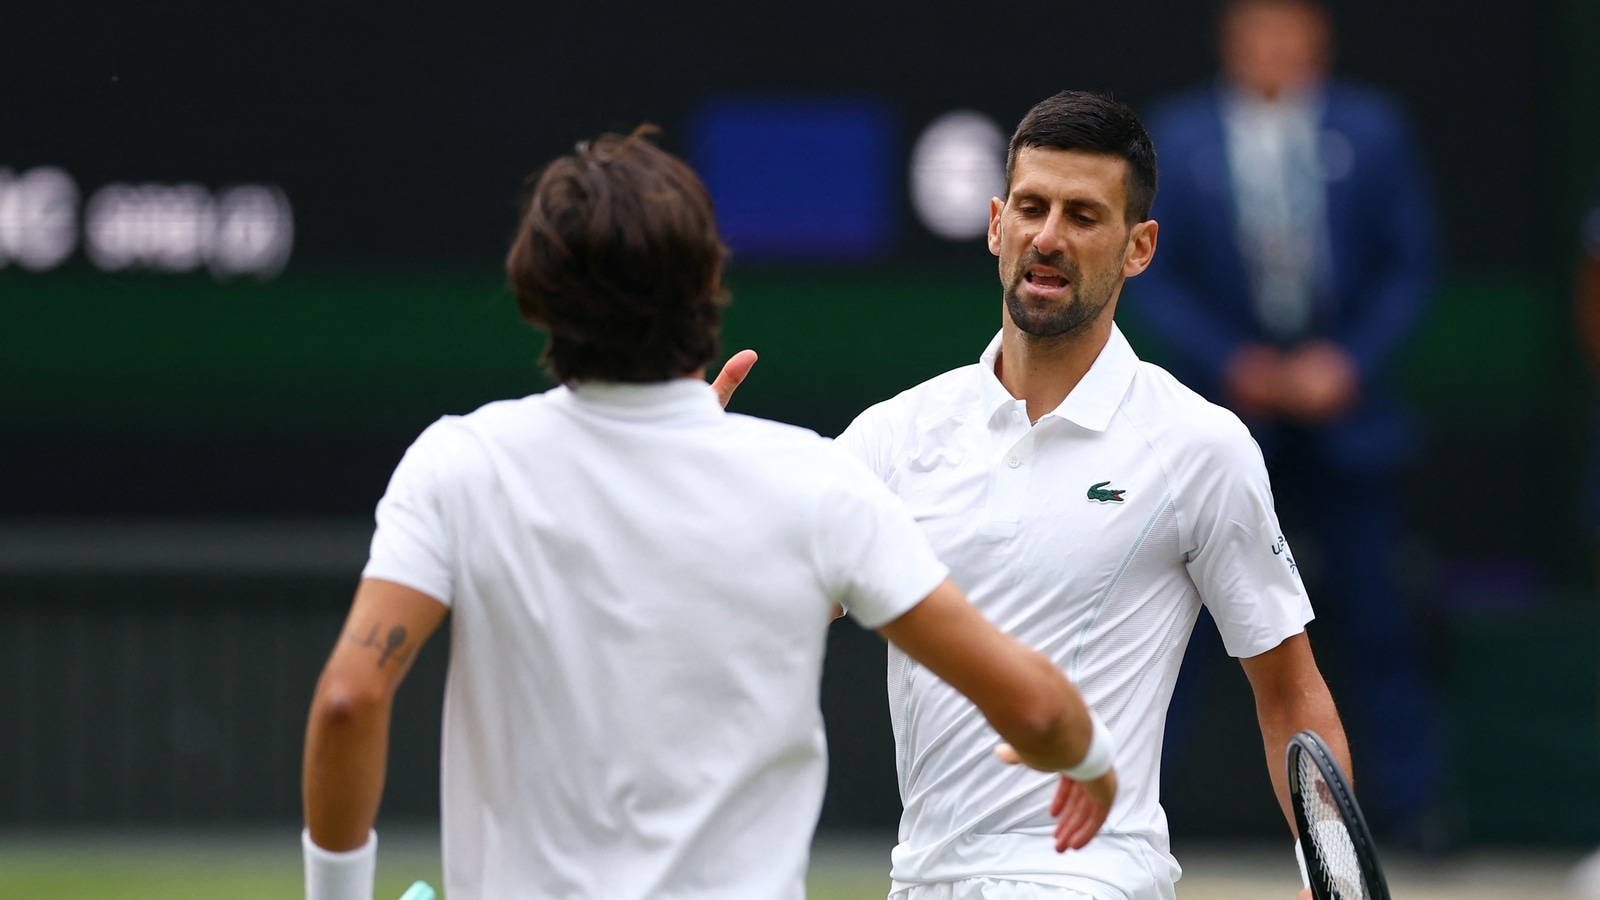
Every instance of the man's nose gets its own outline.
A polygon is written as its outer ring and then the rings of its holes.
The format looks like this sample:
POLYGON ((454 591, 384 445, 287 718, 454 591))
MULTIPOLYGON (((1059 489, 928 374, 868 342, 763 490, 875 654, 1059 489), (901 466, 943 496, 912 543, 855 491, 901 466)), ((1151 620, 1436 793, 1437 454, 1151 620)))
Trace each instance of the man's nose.
POLYGON ((1052 211, 1048 216, 1035 236, 1032 243, 1034 248, 1042 255, 1048 257, 1053 256, 1065 250, 1067 246, 1065 238, 1063 215, 1058 211, 1052 211))

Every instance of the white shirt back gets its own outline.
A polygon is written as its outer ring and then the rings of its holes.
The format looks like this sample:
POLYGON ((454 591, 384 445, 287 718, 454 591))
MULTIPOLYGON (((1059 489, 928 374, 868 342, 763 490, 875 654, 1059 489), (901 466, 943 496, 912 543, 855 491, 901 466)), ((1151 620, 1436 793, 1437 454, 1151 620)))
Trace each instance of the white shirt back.
POLYGON ((830 605, 841 602, 867 628, 895 619, 934 589, 946 573, 898 502, 865 472, 808 431, 723 412, 705 383, 681 379, 649 385, 588 384, 492 405, 433 424, 408 451, 379 506, 372 556, 364 575, 410 586, 452 606, 451 649, 443 734, 442 795, 446 892, 454 900, 532 898, 799 898, 825 779, 825 748, 817 697, 830 605))
POLYGON ((977 709, 904 655, 890 650, 889 687, 904 809, 892 875, 897 885, 982 876, 1009 877, 1076 888, 1095 895, 1170 899, 1178 871, 1157 794, 1164 721, 1185 644, 1203 601, 1213 613, 1230 654, 1251 657, 1302 631, 1312 612, 1278 527, 1260 451, 1235 415, 1202 399, 1162 370, 1139 361, 1117 329, 1089 372, 1060 406, 1030 426, 1024 403, 1012 397, 994 375, 998 336, 977 364, 947 373, 865 411, 836 443, 865 462, 905 501, 955 580, 997 626, 1053 658, 1118 738, 1119 796, 1101 833, 1085 849, 1055 854, 1046 809, 1054 778, 990 758, 993 737, 977 709))

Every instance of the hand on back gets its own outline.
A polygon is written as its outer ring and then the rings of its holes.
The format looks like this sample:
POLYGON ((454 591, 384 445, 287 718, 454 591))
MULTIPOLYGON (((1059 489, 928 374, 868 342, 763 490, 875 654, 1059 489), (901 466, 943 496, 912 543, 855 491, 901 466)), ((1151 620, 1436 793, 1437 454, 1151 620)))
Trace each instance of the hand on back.
MULTIPOLYGON (((1055 832, 1055 847, 1058 852, 1064 852, 1068 849, 1080 849, 1090 841, 1103 825, 1114 801, 1117 789, 1116 773, 1113 769, 1098 778, 1080 782, 1062 775, 1059 779, 1056 792, 1050 806, 1050 813, 1057 821, 1055 832)), ((995 748, 996 756, 1007 764, 1031 765, 1008 744, 1002 743, 995 748)))

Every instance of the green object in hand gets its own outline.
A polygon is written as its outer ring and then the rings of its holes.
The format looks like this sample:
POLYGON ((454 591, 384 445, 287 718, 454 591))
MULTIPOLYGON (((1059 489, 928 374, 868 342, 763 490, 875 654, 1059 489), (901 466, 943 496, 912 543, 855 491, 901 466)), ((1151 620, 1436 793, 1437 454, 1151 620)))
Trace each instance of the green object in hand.
POLYGON ((417 881, 408 888, 406 892, 401 896, 400 900, 435 900, 436 896, 435 890, 424 881, 417 881))

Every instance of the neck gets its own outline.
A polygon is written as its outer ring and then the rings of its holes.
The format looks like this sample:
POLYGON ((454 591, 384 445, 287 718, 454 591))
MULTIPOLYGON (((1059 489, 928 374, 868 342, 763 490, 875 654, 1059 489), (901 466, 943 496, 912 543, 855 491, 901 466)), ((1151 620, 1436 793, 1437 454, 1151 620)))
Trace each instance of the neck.
POLYGON ((1036 421, 1059 406, 1087 373, 1109 340, 1113 323, 1109 305, 1106 313, 1080 330, 1070 334, 1041 337, 1022 332, 1007 316, 1003 322, 1000 354, 995 367, 995 375, 1012 396, 1025 401, 1030 421, 1036 421))

